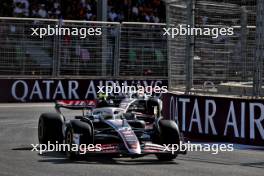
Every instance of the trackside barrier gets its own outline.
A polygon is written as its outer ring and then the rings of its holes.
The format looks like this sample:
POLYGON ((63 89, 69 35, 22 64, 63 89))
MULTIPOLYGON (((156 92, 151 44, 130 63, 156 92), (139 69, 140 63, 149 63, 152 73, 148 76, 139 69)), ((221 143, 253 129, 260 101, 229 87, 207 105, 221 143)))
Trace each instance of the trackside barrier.
POLYGON ((163 114, 166 118, 173 119, 178 123, 180 130, 184 133, 186 137, 193 139, 206 139, 211 141, 232 142, 253 145, 260 145, 264 146, 263 139, 264 141, 264 100, 250 99, 216 97, 200 96, 180 95, 169 93, 163 95, 163 114))
POLYGON ((164 86, 168 86, 167 80, 158 79, 148 80, 132 80, 110 79, 109 80, 103 79, 0 79, 0 97, 0 103, 3 102, 53 102, 56 100, 91 100, 96 99, 100 91, 101 94, 101 89, 106 92, 106 87, 113 87, 117 86, 121 87, 135 85, 140 85, 146 87, 153 87, 157 86, 161 87, 164 86))

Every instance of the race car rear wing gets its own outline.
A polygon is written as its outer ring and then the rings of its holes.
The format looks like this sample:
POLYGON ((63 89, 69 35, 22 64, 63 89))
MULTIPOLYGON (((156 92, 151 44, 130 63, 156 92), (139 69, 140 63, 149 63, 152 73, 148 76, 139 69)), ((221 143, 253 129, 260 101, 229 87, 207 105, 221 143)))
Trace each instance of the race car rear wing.
POLYGON ((55 103, 55 108, 58 109, 63 108, 75 110, 90 109, 94 109, 96 107, 97 101, 95 100, 57 100, 55 103))

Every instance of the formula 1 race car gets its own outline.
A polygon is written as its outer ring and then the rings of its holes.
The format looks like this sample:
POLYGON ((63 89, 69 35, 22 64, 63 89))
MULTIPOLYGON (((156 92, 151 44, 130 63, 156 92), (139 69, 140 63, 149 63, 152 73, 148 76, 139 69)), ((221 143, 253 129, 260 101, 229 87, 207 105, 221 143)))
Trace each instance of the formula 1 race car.
MULTIPOLYGON (((71 146, 74 144, 81 146, 81 144, 93 144, 95 145, 100 144, 100 150, 88 151, 86 153, 103 154, 115 154, 119 156, 135 157, 139 157, 150 154, 155 154, 159 160, 168 161, 175 159, 178 154, 185 154, 186 152, 179 151, 171 152, 165 144, 175 144, 179 145, 183 138, 175 121, 163 119, 161 114, 162 108, 162 103, 159 98, 125 98, 119 103, 119 107, 104 107, 96 108, 95 102, 86 100, 87 101, 57 101, 55 107, 58 113, 45 113, 40 116, 38 126, 38 136, 40 144, 57 143, 67 144, 71 146), (81 116, 74 115, 71 120, 67 120, 63 112, 62 114, 61 108, 65 108, 75 110, 79 109, 83 112, 81 116)), ((78 151, 67 150, 66 153, 69 158, 73 159, 77 158, 84 149, 80 147, 78 151)))

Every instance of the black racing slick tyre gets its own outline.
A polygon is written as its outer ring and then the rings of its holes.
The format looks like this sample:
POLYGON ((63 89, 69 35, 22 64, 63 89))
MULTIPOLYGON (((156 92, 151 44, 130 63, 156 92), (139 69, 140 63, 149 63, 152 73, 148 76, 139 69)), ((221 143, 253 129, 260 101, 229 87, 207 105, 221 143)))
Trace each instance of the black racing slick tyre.
POLYGON ((92 130, 91 126, 87 123, 79 120, 72 120, 68 126, 66 132, 65 139, 65 143, 68 144, 69 147, 67 151, 66 152, 67 157, 72 160, 74 160, 78 159, 79 155, 79 152, 75 150, 78 142, 78 148, 80 144, 84 144, 88 145, 88 144, 92 143, 92 130), (80 136, 79 140, 77 143, 74 139, 74 134, 79 134, 80 136))
MULTIPOLYGON (((175 144, 179 145, 180 143, 180 137, 178 127, 175 121, 169 120, 160 120, 159 123, 159 133, 157 136, 158 140, 157 138, 158 143, 162 145, 165 144, 175 144)), ((177 154, 175 153, 167 153, 163 154, 156 154, 158 160, 163 161, 171 161, 177 157, 177 154)))
POLYGON ((59 114, 55 113, 45 113, 40 116, 38 124, 38 135, 39 143, 42 144, 48 144, 49 141, 52 144, 56 144, 56 142, 61 143, 63 142, 63 136, 62 127, 64 122, 63 121, 59 114))

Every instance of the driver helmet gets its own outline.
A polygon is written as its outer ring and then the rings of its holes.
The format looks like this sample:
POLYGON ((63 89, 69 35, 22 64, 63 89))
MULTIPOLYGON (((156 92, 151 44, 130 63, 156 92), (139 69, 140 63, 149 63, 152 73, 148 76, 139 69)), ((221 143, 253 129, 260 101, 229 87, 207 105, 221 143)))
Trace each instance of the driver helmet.
POLYGON ((106 101, 107 99, 107 95, 102 93, 98 93, 100 94, 98 96, 99 100, 103 100, 106 101))

